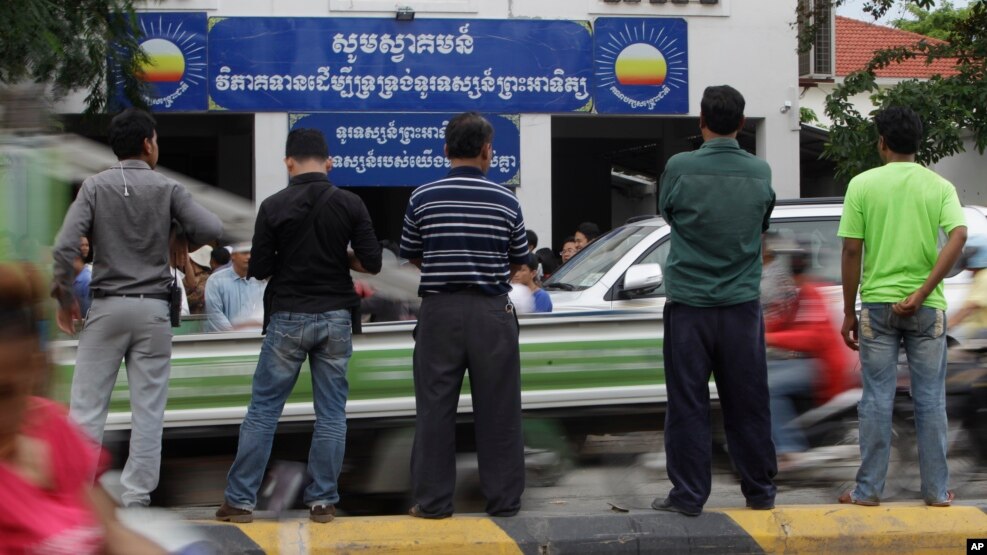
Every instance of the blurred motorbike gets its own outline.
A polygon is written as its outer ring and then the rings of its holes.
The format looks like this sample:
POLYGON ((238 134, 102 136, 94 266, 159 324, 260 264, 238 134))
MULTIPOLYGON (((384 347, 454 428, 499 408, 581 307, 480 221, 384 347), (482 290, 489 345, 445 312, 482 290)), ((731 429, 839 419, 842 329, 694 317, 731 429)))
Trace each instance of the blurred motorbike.
MULTIPOLYGON (((946 388, 946 403, 949 425, 947 438, 951 488, 958 490, 971 481, 987 478, 987 345, 966 348, 954 345, 948 353, 946 388)), ((796 486, 834 486, 841 490, 851 486, 860 463, 858 422, 856 409, 862 390, 856 387, 846 391, 820 406, 807 408, 795 421, 805 432, 811 448, 800 457, 799 464, 778 475, 778 483, 796 486)), ((907 363, 903 359, 899 364, 899 377, 892 422, 892 444, 888 475, 883 498, 915 497, 921 486, 916 439, 914 406, 910 395, 907 363)))

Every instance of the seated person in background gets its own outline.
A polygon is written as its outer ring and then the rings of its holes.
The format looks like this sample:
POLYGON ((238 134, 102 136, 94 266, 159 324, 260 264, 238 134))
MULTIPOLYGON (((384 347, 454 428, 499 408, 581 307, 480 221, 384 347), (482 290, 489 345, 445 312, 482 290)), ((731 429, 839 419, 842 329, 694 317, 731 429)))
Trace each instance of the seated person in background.
POLYGON ((568 236, 564 241, 560 253, 562 265, 565 263, 580 250, 576 247, 576 241, 574 236, 568 236))
POLYGON ((263 294, 267 282, 247 277, 250 258, 250 243, 239 243, 233 247, 231 257, 231 266, 214 272, 207 280, 206 295, 207 331, 228 331, 236 329, 260 329, 263 321, 263 294))
POLYGON ((80 308, 80 313, 84 319, 88 312, 91 302, 91 297, 89 291, 89 287, 92 276, 92 254, 89 241, 86 236, 81 236, 80 241, 81 256, 75 263, 76 275, 73 285, 73 291, 80 308))
POLYGON ((987 270, 987 236, 981 235, 969 235, 964 250, 964 267, 973 272, 973 280, 963 305, 954 315, 950 317, 948 322, 950 329, 956 326, 957 334, 962 343, 980 347, 987 346, 987 270))
POLYGON ((207 244, 189 253, 186 259, 186 265, 183 271, 185 275, 184 281, 189 307, 191 314, 201 314, 205 312, 205 285, 212 271, 210 267, 210 258, 212 247, 207 244))
POLYGON ((513 277, 512 282, 515 286, 522 286, 530 291, 533 302, 532 312, 541 313, 551 312, 553 307, 550 295, 540 287, 537 281, 536 274, 538 266, 538 262, 534 255, 529 253, 526 261, 513 277))
POLYGON ((594 240, 601 234, 599 226, 592 222, 582 222, 577 228, 573 236, 574 238, 576 249, 581 250, 594 240))

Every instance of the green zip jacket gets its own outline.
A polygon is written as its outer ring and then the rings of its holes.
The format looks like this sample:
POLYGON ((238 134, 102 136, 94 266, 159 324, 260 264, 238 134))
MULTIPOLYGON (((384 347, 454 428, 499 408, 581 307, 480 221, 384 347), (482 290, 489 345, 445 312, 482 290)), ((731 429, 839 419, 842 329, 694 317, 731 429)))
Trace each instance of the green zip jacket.
POLYGON ((742 149, 734 138, 716 138, 706 142, 696 151, 677 154, 668 160, 660 182, 659 202, 661 214, 671 226, 671 248, 664 270, 664 278, 668 301, 699 307, 729 306, 758 299, 761 273, 761 234, 768 229, 770 216, 775 203, 775 194, 771 186, 771 170, 767 163, 742 149))

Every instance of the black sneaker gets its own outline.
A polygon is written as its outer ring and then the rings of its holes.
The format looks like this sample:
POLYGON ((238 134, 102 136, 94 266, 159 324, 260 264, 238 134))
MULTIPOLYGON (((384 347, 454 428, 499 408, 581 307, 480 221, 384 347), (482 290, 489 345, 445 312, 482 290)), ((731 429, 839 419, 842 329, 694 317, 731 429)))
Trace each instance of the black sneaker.
POLYGON ((317 523, 327 523, 333 520, 335 515, 335 510, 334 505, 315 505, 310 508, 310 520, 317 523))
POLYGON ((694 517, 699 516, 702 511, 701 510, 689 510, 675 505, 667 498, 661 501, 657 498, 652 502, 651 507, 655 510, 680 513, 687 516, 694 517))
POLYGON ((242 523, 249 523, 253 521, 252 511, 229 506, 225 501, 215 513, 216 519, 223 522, 242 523))
POLYGON ((773 510, 775 507, 774 501, 767 502, 753 503, 748 499, 745 506, 753 510, 773 510))
POLYGON ((448 518, 453 515, 450 513, 435 514, 425 513, 421 507, 421 506, 416 504, 409 509, 409 515, 413 517, 419 518, 430 519, 443 519, 448 518))

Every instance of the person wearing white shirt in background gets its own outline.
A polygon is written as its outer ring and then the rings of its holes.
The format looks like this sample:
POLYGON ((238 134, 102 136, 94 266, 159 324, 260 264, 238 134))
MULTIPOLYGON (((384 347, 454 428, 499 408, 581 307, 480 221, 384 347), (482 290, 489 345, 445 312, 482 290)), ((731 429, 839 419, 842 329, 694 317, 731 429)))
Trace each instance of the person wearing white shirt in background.
POLYGON ((206 286, 207 331, 230 331, 236 329, 260 329, 263 316, 263 294, 267 282, 247 277, 247 271, 249 266, 251 245, 247 243, 239 243, 233 247, 229 267, 217 270, 208 278, 206 286))

